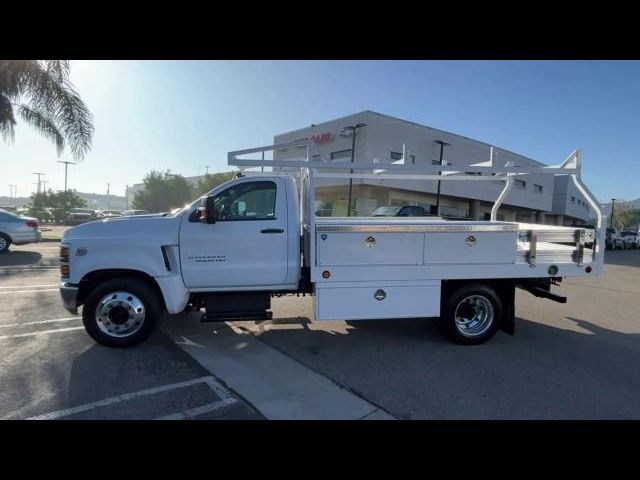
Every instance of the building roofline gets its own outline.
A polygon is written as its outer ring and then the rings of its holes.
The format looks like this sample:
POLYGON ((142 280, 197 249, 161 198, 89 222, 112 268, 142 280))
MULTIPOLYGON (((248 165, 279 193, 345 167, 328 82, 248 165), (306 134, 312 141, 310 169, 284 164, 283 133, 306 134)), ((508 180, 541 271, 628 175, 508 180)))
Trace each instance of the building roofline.
POLYGON ((496 148, 510 154, 515 155, 524 159, 535 163, 542 166, 546 166, 547 164, 510 150, 504 148, 497 145, 493 145, 486 142, 463 135, 432 127, 409 120, 370 110, 366 110, 332 119, 305 127, 275 135, 276 136, 300 132, 309 128, 317 127, 326 124, 358 115, 371 114, 402 122, 423 128, 426 128, 433 131, 455 136, 490 147, 496 148))

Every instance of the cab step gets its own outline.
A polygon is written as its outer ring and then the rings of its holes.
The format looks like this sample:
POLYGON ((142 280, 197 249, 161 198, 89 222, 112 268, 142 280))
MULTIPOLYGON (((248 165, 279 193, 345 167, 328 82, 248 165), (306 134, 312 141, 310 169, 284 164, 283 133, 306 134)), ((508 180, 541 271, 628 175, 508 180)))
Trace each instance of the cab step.
POLYGON ((273 314, 270 310, 270 295, 265 292, 221 292, 219 293, 210 293, 205 296, 205 312, 201 318, 201 322, 215 322, 249 320, 270 320, 273 314))

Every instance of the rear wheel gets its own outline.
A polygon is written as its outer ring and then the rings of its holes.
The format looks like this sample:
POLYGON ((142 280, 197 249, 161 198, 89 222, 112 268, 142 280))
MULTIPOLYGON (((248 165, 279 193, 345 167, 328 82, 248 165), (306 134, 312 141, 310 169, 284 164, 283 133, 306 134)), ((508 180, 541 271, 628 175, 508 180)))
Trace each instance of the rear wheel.
POLYGON ((93 290, 88 296, 83 308, 83 321, 86 331, 96 342, 109 347, 131 347, 137 345, 150 336, 157 319, 162 315, 161 302, 153 288, 143 281, 138 279, 120 278, 106 281, 93 290))
POLYGON ((497 293, 490 287, 480 284, 464 286, 453 292, 445 302, 442 310, 442 314, 438 322, 441 327, 455 342, 466 345, 476 345, 484 343, 495 335, 503 318, 503 304, 497 293))
POLYGON ((0 254, 8 252, 9 247, 11 243, 11 242, 10 238, 6 235, 2 233, 0 233, 0 254))

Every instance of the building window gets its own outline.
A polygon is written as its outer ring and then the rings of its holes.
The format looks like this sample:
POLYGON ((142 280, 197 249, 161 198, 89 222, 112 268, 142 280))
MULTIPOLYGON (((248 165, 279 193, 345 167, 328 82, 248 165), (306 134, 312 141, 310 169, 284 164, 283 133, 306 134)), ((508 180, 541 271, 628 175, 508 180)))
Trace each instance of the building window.
POLYGON ((415 164, 415 155, 410 155, 411 163, 414 164, 415 164))
POLYGON ((402 153, 400 152, 396 152, 392 151, 391 150, 390 155, 391 160, 400 160, 402 157, 402 153))
POLYGON ((542 193, 543 191, 543 186, 538 184, 534 184, 534 193, 542 193))
POLYGON ((316 155, 312 155, 312 161, 319 161, 321 160, 321 156, 318 154, 314 154, 316 155))
POLYGON ((526 188, 526 182, 521 180, 516 179, 515 182, 515 186, 519 188, 524 189, 526 188))
POLYGON ((351 158, 352 149, 347 149, 349 150, 343 150, 339 151, 331 152, 330 156, 331 160, 333 160, 343 158, 351 158))
POLYGON ((578 199, 577 202, 578 205, 581 205, 582 203, 581 199, 578 199))
MULTIPOLYGON (((431 160, 432 165, 440 165, 440 161, 438 160, 431 160)), ((443 162, 444 164, 444 161, 443 162)))
POLYGON ((575 203, 576 199, 574 196, 570 196, 569 198, 571 203, 575 203))

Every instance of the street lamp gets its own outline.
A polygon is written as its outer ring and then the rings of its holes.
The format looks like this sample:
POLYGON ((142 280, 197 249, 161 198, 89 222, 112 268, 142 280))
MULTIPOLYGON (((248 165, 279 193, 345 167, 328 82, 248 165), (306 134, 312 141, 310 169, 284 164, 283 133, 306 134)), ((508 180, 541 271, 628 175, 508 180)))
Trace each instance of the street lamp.
POLYGON ((614 210, 616 198, 612 198, 611 214, 610 223, 610 228, 613 228, 614 210))
MULTIPOLYGON (((437 182, 437 187, 436 210, 436 215, 440 217, 440 200, 441 182, 439 179, 437 182)), ((443 163, 443 152, 445 146, 450 146, 450 144, 445 142, 441 140, 436 140, 433 142, 440 145, 440 150, 439 163, 442 167, 443 163)), ((439 171, 439 175, 442 175, 442 171, 439 171)))
MULTIPOLYGON (((363 123, 356 123, 358 124, 343 127, 340 135, 347 137, 351 131, 352 139, 351 159, 350 163, 354 163, 355 154, 355 150, 357 131, 360 128, 368 126, 363 123)), ((350 177, 349 182, 348 199, 347 212, 347 216, 350 217, 351 215, 352 191, 353 183, 353 179, 350 177)), ((353 174, 353 169, 350 169, 350 173, 353 174)))
POLYGON ((58 163, 62 163, 65 164, 65 180, 64 187, 65 197, 66 199, 67 187, 67 169, 69 164, 76 165, 76 163, 75 162, 65 161, 58 161, 58 163))

